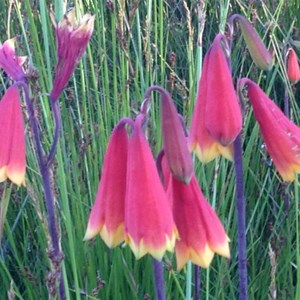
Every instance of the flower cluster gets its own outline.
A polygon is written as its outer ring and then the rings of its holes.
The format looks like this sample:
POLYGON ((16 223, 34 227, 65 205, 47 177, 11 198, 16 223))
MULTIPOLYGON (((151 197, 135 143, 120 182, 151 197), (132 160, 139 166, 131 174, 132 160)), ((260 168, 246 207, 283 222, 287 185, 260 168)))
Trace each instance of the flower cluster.
POLYGON ((230 256, 228 239, 223 226, 215 213, 203 195, 193 172, 191 156, 188 151, 187 143, 183 128, 176 109, 170 95, 160 87, 152 86, 148 91, 142 111, 147 111, 148 94, 154 90, 159 91, 162 96, 162 114, 161 112, 164 155, 161 164, 163 183, 161 180, 149 145, 144 132, 144 128, 147 123, 147 115, 143 113, 139 114, 134 121, 127 118, 121 120, 113 130, 107 149, 104 160, 103 168, 95 203, 91 211, 84 240, 90 239, 99 233, 106 244, 110 247, 114 247, 124 241, 132 249, 137 259, 148 253, 160 261, 166 251, 171 251, 175 248, 177 264, 177 268, 181 269, 189 260, 202 267, 208 267, 215 253, 228 257, 230 256))

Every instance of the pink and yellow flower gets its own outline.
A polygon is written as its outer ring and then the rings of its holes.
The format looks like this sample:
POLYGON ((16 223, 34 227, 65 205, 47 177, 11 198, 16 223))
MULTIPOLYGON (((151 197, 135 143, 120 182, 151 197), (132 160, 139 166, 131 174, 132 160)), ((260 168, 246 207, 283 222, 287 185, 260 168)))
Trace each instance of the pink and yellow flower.
POLYGON ((8 178, 14 183, 18 185, 25 185, 26 158, 25 155, 25 143, 24 126, 21 106, 19 96, 18 87, 14 86, 7 90, 0 103, 0 178, 0 182, 2 182, 8 178))
POLYGON ((278 172, 285 181, 293 181, 296 173, 300 173, 300 128, 296 126, 293 122, 289 120, 279 108, 260 88, 257 84, 246 78, 240 79, 240 86, 248 85, 248 96, 253 108, 254 115, 259 125, 267 150, 271 157, 278 172))
POLYGON ((297 55, 294 49, 293 48, 289 48, 288 50, 287 57, 287 72, 288 78, 290 81, 295 83, 300 80, 300 69, 297 55))
POLYGON ((242 117, 237 97, 235 92, 231 75, 226 56, 222 44, 223 38, 222 34, 218 34, 204 59, 202 75, 200 79, 195 108, 192 118, 190 131, 189 142, 190 149, 195 151, 199 159, 204 162, 208 162, 220 155, 222 155, 231 160, 232 158, 233 149, 232 144, 241 130, 242 124, 242 117))
POLYGON ((124 239, 124 225, 125 203, 126 181, 128 142, 128 135, 125 126, 126 123, 122 119, 114 129, 111 136, 104 159, 103 169, 96 197, 95 203, 90 214, 84 241, 92 238, 99 233, 106 244, 110 247, 114 247, 121 243, 124 239))
POLYGON ((1 45, 0 46, 0 66, 7 74, 9 76, 14 80, 16 81, 21 80, 25 78, 25 74, 22 68, 22 66, 26 60, 26 56, 16 56, 15 51, 15 40, 14 38, 6 41, 1 45))
POLYGON ((193 263, 203 268, 207 268, 210 264, 213 258, 215 253, 228 258, 230 257, 229 243, 229 239, 226 234, 225 230, 218 217, 205 198, 197 181, 195 175, 192 176, 190 183, 186 184, 179 181, 171 175, 163 158, 162 166, 164 177, 168 182, 167 187, 167 194, 172 207, 174 220, 178 230, 179 238, 176 242, 175 249, 177 265, 177 269, 180 271, 189 260, 193 263))
POLYGON ((142 128, 142 123, 145 116, 139 115, 136 119, 133 131, 129 140, 128 151, 127 174, 127 179, 125 207, 125 240, 133 251, 137 259, 148 253, 160 261, 166 251, 173 251, 174 246, 177 235, 177 230, 173 218, 170 205, 159 177, 153 157, 142 128))
POLYGON ((94 17, 88 14, 84 15, 82 19, 79 23, 77 22, 74 9, 65 14, 62 20, 56 25, 57 53, 57 62, 53 87, 50 96, 55 102, 59 97, 70 78, 75 68, 82 56, 92 35, 94 23, 94 17))

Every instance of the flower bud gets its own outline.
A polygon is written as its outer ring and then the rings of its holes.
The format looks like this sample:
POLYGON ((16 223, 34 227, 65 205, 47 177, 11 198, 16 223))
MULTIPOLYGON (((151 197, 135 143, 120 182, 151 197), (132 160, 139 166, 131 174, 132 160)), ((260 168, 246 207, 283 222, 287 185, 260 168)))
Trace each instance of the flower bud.
POLYGON ((242 16, 237 14, 235 14, 229 19, 229 23, 232 23, 236 18, 239 24, 245 41, 248 49, 253 60, 258 67, 264 70, 270 70, 273 65, 273 60, 272 55, 267 49, 261 40, 256 31, 252 26, 249 21, 242 16))
POLYGON ((289 48, 287 54, 287 66, 286 64, 288 78, 291 82, 296 83, 300 78, 300 71, 297 54, 296 53, 293 48, 289 48))

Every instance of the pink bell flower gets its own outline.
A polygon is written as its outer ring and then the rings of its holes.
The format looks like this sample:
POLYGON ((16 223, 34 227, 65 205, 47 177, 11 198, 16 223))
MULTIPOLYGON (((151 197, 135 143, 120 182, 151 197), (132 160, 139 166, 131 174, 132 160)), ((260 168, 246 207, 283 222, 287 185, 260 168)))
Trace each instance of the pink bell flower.
POLYGON ((9 88, 8 88, 0 103, 0 135, 1 139, 0 144, 0 182, 4 182, 7 178, 17 185, 25 185, 26 158, 25 155, 25 144, 24 125, 18 89, 15 85, 9 88))

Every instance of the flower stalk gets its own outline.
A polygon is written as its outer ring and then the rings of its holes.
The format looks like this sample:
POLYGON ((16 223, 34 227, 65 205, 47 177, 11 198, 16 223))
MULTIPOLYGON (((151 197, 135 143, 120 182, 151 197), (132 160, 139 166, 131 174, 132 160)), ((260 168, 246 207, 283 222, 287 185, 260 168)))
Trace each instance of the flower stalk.
POLYGON ((248 293, 247 289, 248 283, 247 267, 246 238, 246 212, 244 191, 243 168, 242 147, 241 132, 237 137, 234 143, 234 162, 235 174, 236 196, 236 211, 237 219, 238 241, 238 249, 239 283, 239 299, 244 300, 248 299, 248 293))
MULTIPOLYGON (((41 141, 40 134, 33 104, 30 97, 29 88, 25 81, 18 81, 15 85, 21 86, 24 92, 25 100, 28 111, 29 116, 29 120, 37 152, 38 160, 39 167, 43 184, 44 189, 44 193, 46 204, 47 213, 48 221, 48 228, 50 236, 50 241, 51 245, 50 250, 53 254, 50 255, 51 262, 56 269, 58 275, 59 289, 59 298, 62 300, 66 298, 64 282, 61 270, 61 264, 63 257, 63 253, 60 246, 60 242, 57 225, 55 214, 55 201, 53 191, 51 187, 51 183, 50 168, 45 159, 41 141)), ((56 149, 57 142, 55 142, 55 147, 56 149)), ((55 152, 55 149, 51 149, 55 152)))
POLYGON ((155 285, 156 300, 164 300, 166 299, 165 294, 165 290, 163 272, 163 267, 162 262, 159 261, 154 258, 152 258, 153 270, 155 285))

